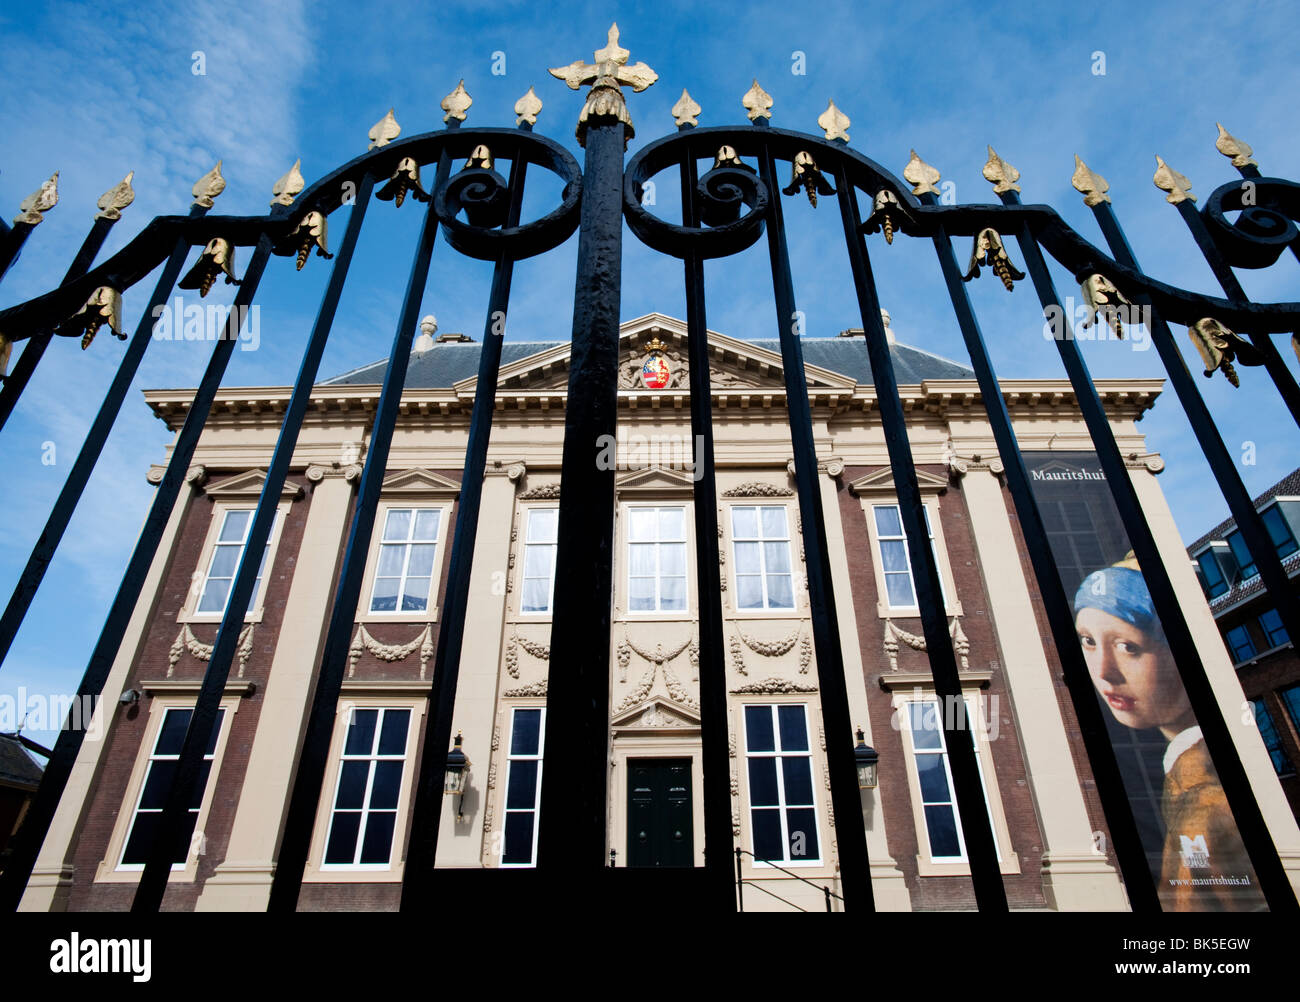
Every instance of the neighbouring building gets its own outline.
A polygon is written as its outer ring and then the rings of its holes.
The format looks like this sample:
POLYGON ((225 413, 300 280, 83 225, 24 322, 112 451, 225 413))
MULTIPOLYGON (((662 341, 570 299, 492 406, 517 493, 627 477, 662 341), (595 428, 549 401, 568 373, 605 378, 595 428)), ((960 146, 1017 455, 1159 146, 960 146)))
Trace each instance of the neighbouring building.
POLYGON ((22 823, 34 797, 44 771, 44 766, 36 756, 40 756, 48 761, 51 751, 18 732, 0 733, 0 872, 4 869, 8 856, 9 841, 22 823))
MULTIPOLYGON (((1014 909, 1117 910, 1127 907, 1091 774, 972 370, 890 337, 1007 894, 1014 909)), ((412 355, 367 568, 300 908, 395 909, 480 347, 464 336, 425 333, 412 355)), ((284 386, 221 389, 99 708, 108 718, 103 740, 87 740, 24 901, 25 909, 127 909, 167 774, 195 698, 289 396, 284 386)), ((863 798, 876 901, 885 910, 973 908, 966 857, 892 479, 862 334, 802 340, 851 713, 879 754, 879 785, 863 798)), ((837 865, 779 344, 710 332, 731 759, 732 820, 737 846, 834 889, 837 865)), ((703 830, 689 389, 685 323, 656 313, 622 325, 611 677, 609 842, 619 866, 701 865, 703 830)), ((174 868, 165 909, 265 909, 283 816, 385 362, 320 382, 304 426, 229 682, 188 855, 174 868)), ((465 798, 444 797, 439 867, 522 867, 534 863, 546 704, 562 445, 570 347, 567 341, 505 342, 471 586, 455 718, 471 763, 465 798)), ((1161 379, 1098 379, 1097 386, 1228 720, 1238 719, 1242 694, 1156 478, 1162 466, 1135 425, 1161 392, 1161 379)), ((1067 380, 1030 378, 1002 384, 1021 445, 1049 485, 1093 449, 1067 380)), ((1274 839, 1293 874, 1300 868, 1300 837, 1254 726, 1233 731, 1274 839)), ((1047 496, 1049 529, 1074 551, 1083 574, 1118 558, 1062 499, 1047 496)), ((821 891, 750 859, 743 876, 772 894, 745 893, 747 908, 823 907, 821 891)), ((191 392, 149 390, 146 402, 173 431, 181 427, 191 392)))
MULTIPOLYGON (((1265 589, 1252 557, 1242 539, 1234 518, 1221 522, 1188 548, 1201 584, 1277 774, 1293 811, 1300 818, 1300 779, 1296 774, 1300 759, 1300 659, 1279 615, 1275 601, 1265 589)), ((1300 585, 1300 469, 1296 470, 1253 500, 1294 590, 1300 585)))

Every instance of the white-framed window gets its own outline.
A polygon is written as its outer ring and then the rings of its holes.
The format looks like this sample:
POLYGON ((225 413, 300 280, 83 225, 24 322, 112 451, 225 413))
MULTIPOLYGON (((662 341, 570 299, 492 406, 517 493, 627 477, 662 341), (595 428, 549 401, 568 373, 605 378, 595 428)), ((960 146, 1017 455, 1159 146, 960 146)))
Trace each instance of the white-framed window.
MULTIPOLYGON (((967 863, 966 848, 943 728, 942 703, 937 697, 904 703, 905 719, 919 797, 920 813, 923 819, 929 859, 935 863, 967 863)), ((980 722, 970 700, 963 700, 964 713, 963 732, 971 735, 982 788, 999 860, 1003 858, 995 815, 990 804, 979 742, 975 736, 980 722)))
POLYGON ((320 869, 390 869, 400 804, 404 787, 403 778, 413 710, 409 707, 381 706, 353 706, 350 710, 339 766, 335 780, 328 830, 320 869))
MULTIPOLYGON (((144 869, 161 821, 162 812, 176 773, 180 753, 193 711, 193 706, 165 705, 159 708, 161 717, 149 740, 147 756, 116 865, 118 871, 140 871, 144 869)), ((172 871, 184 871, 203 848, 204 837, 198 823, 205 804, 205 795, 213 764, 217 760, 226 714, 223 706, 218 711, 217 720, 205 752, 200 774, 187 814, 181 852, 172 862, 172 871)))
POLYGON ((507 760, 506 790, 500 865, 504 867, 530 867, 536 865, 539 814, 545 728, 545 707, 514 707, 512 714, 507 760))
POLYGON ((733 505, 731 511, 737 609, 794 609, 794 595, 788 513, 785 505, 733 505))
MULTIPOLYGON (((223 616, 252 524, 255 508, 228 508, 216 513, 221 524, 212 543, 195 610, 198 615, 223 616)), ((255 584, 248 605, 249 612, 257 608, 267 562, 280 516, 278 511, 261 556, 255 584)))
POLYGON ((654 507, 635 505, 627 508, 628 588, 628 612, 647 612, 683 611, 687 608, 686 509, 680 505, 654 507))
MULTIPOLYGON (((917 608, 918 603, 911 570, 910 555, 898 504, 872 504, 872 516, 886 603, 889 608, 917 608)), ((923 509, 932 551, 939 574, 942 600, 948 605, 947 587, 944 581, 943 568, 931 523, 929 505, 924 505, 923 509)))
POLYGON ((815 803, 815 790, 805 704, 761 704, 744 706, 744 729, 752 850, 758 867, 767 861, 787 866, 820 865, 820 844, 815 803))
POLYGON ((532 507, 527 509, 524 544, 522 586, 519 611, 524 614, 549 614, 552 610, 554 591, 559 507, 532 507))
POLYGON ((373 614, 396 613, 414 614, 427 613, 433 601, 433 584, 437 571, 437 553, 443 514, 442 507, 392 506, 385 510, 367 611, 373 614))

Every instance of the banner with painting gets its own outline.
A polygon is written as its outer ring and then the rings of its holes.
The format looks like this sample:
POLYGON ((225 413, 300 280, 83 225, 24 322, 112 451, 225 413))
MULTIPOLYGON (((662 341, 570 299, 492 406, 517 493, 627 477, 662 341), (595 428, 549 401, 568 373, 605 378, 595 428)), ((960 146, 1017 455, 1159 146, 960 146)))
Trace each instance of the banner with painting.
POLYGON ((1163 908, 1170 911, 1236 911, 1265 909, 1263 897, 1163 632, 1096 455, 1089 452, 1025 452, 1025 463, 1066 593, 1073 604, 1077 634, 1103 712, 1163 908))

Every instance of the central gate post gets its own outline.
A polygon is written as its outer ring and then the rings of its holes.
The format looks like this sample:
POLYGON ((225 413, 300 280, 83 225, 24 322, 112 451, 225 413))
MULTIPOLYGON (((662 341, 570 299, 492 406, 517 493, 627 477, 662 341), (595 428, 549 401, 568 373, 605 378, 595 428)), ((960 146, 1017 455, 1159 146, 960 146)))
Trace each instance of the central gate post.
POLYGON ((610 29, 607 46, 595 53, 595 65, 578 62, 549 71, 575 89, 592 82, 577 128, 577 139, 586 150, 561 479, 554 604, 537 864, 549 880, 598 881, 605 871, 609 744, 610 660, 615 469, 598 469, 596 458, 613 440, 616 419, 621 267, 623 153, 633 130, 619 84, 628 83, 641 92, 658 78, 644 63, 627 66, 629 52, 619 47, 617 25, 610 29))

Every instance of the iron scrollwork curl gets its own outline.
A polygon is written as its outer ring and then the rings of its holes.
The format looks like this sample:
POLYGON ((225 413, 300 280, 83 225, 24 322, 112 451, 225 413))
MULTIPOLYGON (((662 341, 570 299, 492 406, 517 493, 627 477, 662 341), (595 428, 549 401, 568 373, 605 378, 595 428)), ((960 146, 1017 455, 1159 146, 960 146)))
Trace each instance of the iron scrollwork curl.
POLYGON ((449 244, 462 254, 482 260, 495 260, 503 255, 515 261, 550 250, 569 237, 578 226, 583 174, 575 158, 558 143, 527 131, 506 129, 458 130, 450 135, 447 150, 453 156, 467 156, 473 163, 454 173, 434 193, 434 207, 449 244), (537 220, 503 229, 509 197, 506 179, 475 155, 480 146, 488 146, 494 158, 521 159, 552 171, 565 182, 560 206, 537 220), (463 209, 466 220, 458 218, 463 209))
MULTIPOLYGON (((884 168, 842 144, 819 140, 806 134, 771 128, 740 128, 725 126, 693 129, 651 143, 632 157, 625 172, 624 214, 632 231, 650 248, 681 258, 694 252, 707 259, 729 256, 749 248, 761 238, 773 192, 739 157, 757 155, 766 147, 777 158, 793 166, 800 154, 816 162, 829 178, 841 164, 845 165, 850 182, 873 197, 882 190, 889 190, 899 205, 909 210, 921 205, 904 184, 884 168), (658 173, 681 164, 684 159, 713 157, 722 147, 730 147, 736 158, 719 158, 697 185, 703 227, 678 226, 652 214, 642 203, 643 186, 658 173)), ((907 220, 906 213, 900 211, 899 222, 907 220)))
POLYGON ((1300 185, 1281 179, 1260 177, 1225 183, 1211 194, 1202 210, 1202 217, 1228 262, 1235 266, 1256 269, 1271 266, 1287 247, 1300 237, 1297 221, 1300 217, 1300 185), (1228 219, 1227 212, 1241 211, 1235 222, 1228 219))

